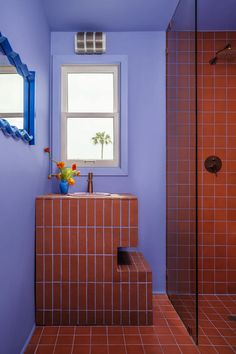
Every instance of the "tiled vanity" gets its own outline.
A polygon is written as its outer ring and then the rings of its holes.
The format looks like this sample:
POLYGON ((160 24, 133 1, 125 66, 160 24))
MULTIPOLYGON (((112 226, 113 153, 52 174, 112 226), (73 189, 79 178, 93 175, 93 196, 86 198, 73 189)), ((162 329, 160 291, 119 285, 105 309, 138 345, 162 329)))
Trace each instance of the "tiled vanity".
POLYGON ((38 197, 36 201, 36 325, 121 325, 145 325, 152 324, 152 271, 140 252, 119 251, 120 247, 137 247, 138 237, 138 203, 137 198, 131 195, 86 195, 73 196, 50 195, 38 197))

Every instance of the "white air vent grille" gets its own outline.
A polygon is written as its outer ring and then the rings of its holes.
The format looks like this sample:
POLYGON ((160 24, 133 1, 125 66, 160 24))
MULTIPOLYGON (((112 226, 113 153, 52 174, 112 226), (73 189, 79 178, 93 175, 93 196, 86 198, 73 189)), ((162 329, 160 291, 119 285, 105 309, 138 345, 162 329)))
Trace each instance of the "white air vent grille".
POLYGON ((77 32, 75 36, 75 52, 78 54, 101 54, 105 53, 106 49, 106 34, 103 32, 77 32))

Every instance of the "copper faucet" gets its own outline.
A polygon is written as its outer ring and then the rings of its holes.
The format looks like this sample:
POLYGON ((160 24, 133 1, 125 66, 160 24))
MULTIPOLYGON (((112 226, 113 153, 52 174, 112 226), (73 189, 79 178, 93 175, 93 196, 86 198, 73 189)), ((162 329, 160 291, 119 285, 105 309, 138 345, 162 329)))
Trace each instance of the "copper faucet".
POLYGON ((88 174, 88 193, 93 193, 93 174, 94 173, 90 172, 88 174))

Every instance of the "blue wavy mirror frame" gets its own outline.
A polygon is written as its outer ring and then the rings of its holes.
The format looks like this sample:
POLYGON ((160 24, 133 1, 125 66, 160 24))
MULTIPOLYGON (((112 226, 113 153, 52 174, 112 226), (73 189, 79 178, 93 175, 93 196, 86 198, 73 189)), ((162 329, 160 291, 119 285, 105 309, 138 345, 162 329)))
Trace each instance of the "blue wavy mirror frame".
POLYGON ((7 136, 12 136, 16 140, 22 140, 27 143, 31 145, 35 144, 35 71, 29 71, 27 65, 22 63, 19 54, 13 51, 11 46, 7 38, 3 36, 0 31, 0 52, 4 55, 6 55, 11 65, 15 67, 18 74, 22 76, 24 80, 24 129, 20 129, 16 127, 11 125, 6 119, 2 118, 0 120, 0 130, 7 136))

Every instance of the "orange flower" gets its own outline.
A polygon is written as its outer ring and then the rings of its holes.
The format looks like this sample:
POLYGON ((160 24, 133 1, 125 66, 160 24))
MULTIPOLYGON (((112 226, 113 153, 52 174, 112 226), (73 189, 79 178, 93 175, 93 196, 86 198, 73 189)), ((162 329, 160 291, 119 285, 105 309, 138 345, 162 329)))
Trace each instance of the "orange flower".
POLYGON ((52 177, 51 174, 49 174, 48 177, 49 181, 52 177))
POLYGON ((72 166, 72 170, 75 171, 77 167, 75 162, 74 164, 73 162, 72 166))
POLYGON ((81 172, 79 170, 76 174, 76 176, 80 176, 81 172))
POLYGON ((75 184, 75 180, 73 178, 69 178, 68 181, 69 185, 74 185, 75 184))
POLYGON ((57 162, 57 167, 60 169, 64 168, 65 164, 63 161, 59 161, 61 162, 57 162))
POLYGON ((44 147, 44 152, 49 153, 50 153, 50 149, 51 148, 47 147, 45 149, 44 147))

